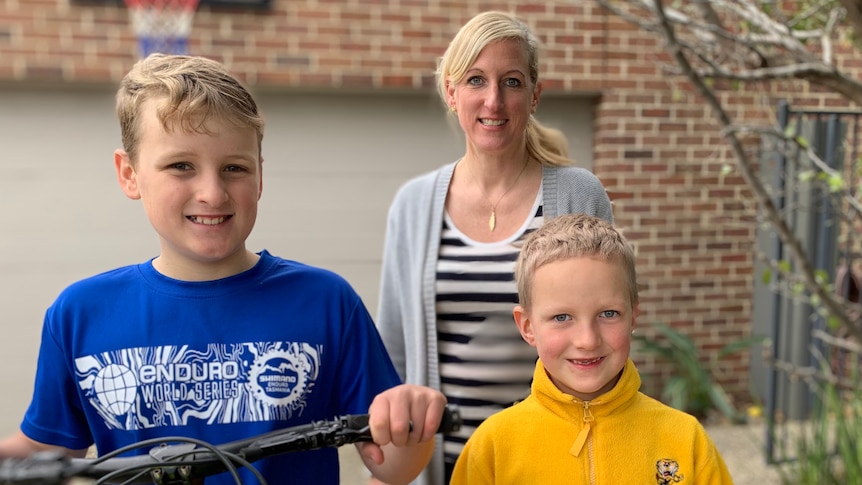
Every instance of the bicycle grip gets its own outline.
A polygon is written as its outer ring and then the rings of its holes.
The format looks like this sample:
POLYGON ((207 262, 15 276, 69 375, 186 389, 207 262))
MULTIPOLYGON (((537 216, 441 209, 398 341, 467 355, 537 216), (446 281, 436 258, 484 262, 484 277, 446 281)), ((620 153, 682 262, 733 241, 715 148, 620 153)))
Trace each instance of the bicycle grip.
POLYGON ((448 434, 460 430, 462 420, 459 408, 455 405, 447 405, 444 410, 440 425, 437 432, 439 433, 448 434))
MULTIPOLYGON (((460 412, 456 405, 447 405, 444 409, 440 424, 436 433, 448 434, 459 430, 462 423, 460 412)), ((368 427, 369 417, 366 413, 361 415, 352 415, 346 416, 346 423, 348 428, 353 429, 360 429, 368 427)), ((413 425, 412 420, 409 427, 412 432, 413 425)))

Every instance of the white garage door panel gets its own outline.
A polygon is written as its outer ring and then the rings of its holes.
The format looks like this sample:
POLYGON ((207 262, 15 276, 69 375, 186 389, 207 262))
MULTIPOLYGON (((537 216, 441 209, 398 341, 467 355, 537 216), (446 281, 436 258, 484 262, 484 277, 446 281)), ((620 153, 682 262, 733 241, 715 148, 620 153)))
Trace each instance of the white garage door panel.
POLYGON ((259 96, 259 105, 267 120, 264 148, 268 168, 276 173, 313 174, 321 176, 383 174, 400 178, 416 174, 418 169, 425 168, 430 169, 452 160, 463 151, 463 136, 445 122, 445 109, 431 96, 314 95, 309 94, 293 96, 265 95, 259 96))
POLYGON ((291 250, 290 256, 304 260, 311 258, 321 261, 379 261, 382 250, 382 232, 385 226, 385 213, 392 194, 388 191, 369 189, 379 183, 366 177, 343 178, 334 176, 327 181, 328 188, 322 192, 319 180, 300 178, 287 178, 281 185, 288 187, 277 194, 264 192, 252 243, 291 250))
MULTIPOLYGON (((5 212, 0 218, 4 227, 14 228, 19 237, 0 237, 0 254, 19 253, 22 249, 39 250, 40 257, 55 264, 79 263, 84 260, 101 263, 107 269, 106 260, 120 264, 132 254, 148 255, 153 252, 154 233, 148 229, 140 204, 125 198, 113 177, 103 177, 96 172, 111 173, 113 166, 106 164, 97 170, 89 169, 89 174, 71 173, 65 168, 45 168, 43 178, 21 178, 9 184, 6 178, 0 183, 4 188, 1 196, 4 205, 19 209, 5 212), (149 236, 131 239, 126 231, 149 232, 149 236)), ((33 265, 32 256, 7 261, 12 264, 33 265)))
MULTIPOLYGON (((0 401, 0 434, 16 429, 30 397, 42 316, 59 291, 74 280, 122 265, 143 261, 157 254, 159 244, 138 202, 126 199, 116 182, 112 153, 121 143, 114 112, 113 90, 16 90, 0 87, 0 205, 0 316, 5 333, 0 342, 0 379, 9 397, 0 401)), ((439 101, 431 96, 294 95, 265 93, 257 96, 268 123, 264 139, 264 190, 257 224, 247 245, 253 250, 265 248, 278 255, 332 269, 351 281, 372 312, 376 309, 379 268, 387 208, 398 187, 409 178, 454 160, 464 151, 462 137, 448 122, 439 101)), ((588 160, 591 152, 590 101, 560 98, 540 105, 541 119, 566 131, 575 159, 588 160)))

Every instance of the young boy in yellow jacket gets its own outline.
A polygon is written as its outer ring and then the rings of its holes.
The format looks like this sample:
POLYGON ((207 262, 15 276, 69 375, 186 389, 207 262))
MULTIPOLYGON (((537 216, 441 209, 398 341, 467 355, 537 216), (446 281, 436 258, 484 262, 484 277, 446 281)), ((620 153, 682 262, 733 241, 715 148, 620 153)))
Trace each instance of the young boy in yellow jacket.
POLYGON ((694 417, 663 404, 639 392, 641 379, 629 355, 632 334, 639 311, 634 252, 620 233, 608 222, 582 214, 557 216, 527 238, 514 269, 521 304, 513 309, 514 318, 524 340, 536 349, 539 355, 529 398, 488 418, 471 436, 457 462, 450 484, 619 484, 698 485, 733 484, 726 465, 704 428, 694 417))

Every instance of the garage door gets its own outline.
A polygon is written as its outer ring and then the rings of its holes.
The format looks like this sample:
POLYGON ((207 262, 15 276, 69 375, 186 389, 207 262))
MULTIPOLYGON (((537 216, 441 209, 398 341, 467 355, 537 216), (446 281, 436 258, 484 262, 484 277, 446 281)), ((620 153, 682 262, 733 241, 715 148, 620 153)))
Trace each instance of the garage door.
MULTIPOLYGON (((59 291, 72 281, 121 265, 143 261, 157 254, 159 244, 138 202, 125 199, 115 179, 112 155, 120 140, 113 110, 113 89, 6 89, 0 90, 0 135, 2 142, 0 201, 5 210, 0 211, 0 303, 4 333, 0 346, 5 365, 0 367, 7 398, 0 402, 0 434, 16 429, 31 393, 42 315, 59 291)), ((264 188, 257 225, 248 243, 251 250, 267 249, 274 254, 329 268, 345 276, 356 288, 373 313, 376 306, 379 267, 387 208, 397 188, 408 178, 454 160, 463 152, 463 139, 456 128, 447 123, 445 112, 436 97, 419 95, 300 94, 260 93, 258 99, 267 122, 264 144, 264 188)), ((545 97, 538 113, 543 121, 566 131, 574 158, 589 161, 592 136, 590 99, 545 97)))

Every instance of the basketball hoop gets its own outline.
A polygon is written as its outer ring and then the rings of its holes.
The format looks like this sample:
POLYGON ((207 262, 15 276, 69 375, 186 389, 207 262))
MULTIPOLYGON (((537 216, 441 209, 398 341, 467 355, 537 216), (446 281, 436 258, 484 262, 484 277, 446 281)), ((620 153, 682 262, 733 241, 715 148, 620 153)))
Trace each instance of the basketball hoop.
POLYGON ((188 54, 188 37, 191 29, 193 17, 198 4, 199 0, 124 0, 129 11, 132 25, 139 44, 139 56, 145 57, 153 53, 176 54, 188 54))

